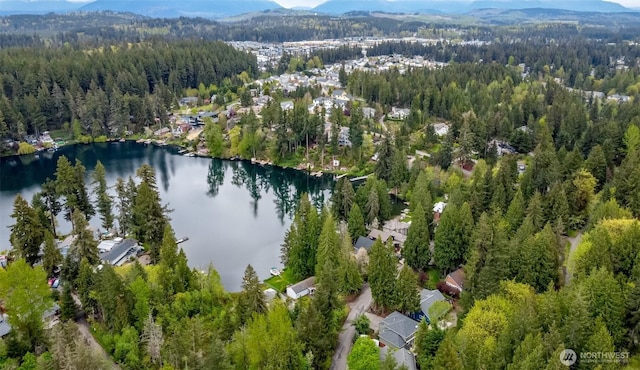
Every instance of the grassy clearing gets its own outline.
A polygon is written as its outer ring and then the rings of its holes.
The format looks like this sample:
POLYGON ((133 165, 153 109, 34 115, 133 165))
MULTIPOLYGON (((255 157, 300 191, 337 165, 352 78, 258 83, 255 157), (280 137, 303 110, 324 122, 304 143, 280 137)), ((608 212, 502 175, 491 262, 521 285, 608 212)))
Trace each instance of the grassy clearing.
POLYGON ((263 281, 265 284, 270 287, 281 293, 285 293, 286 287, 297 282, 293 277, 289 271, 284 269, 279 276, 273 276, 263 281))

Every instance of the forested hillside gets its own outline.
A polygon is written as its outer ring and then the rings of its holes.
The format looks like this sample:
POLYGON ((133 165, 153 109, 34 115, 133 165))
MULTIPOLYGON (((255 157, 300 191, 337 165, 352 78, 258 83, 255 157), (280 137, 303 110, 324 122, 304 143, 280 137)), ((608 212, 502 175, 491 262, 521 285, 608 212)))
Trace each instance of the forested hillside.
POLYGON ((237 85, 238 75, 243 72, 252 77, 257 71, 255 56, 238 51, 222 42, 179 41, 175 42, 158 41, 138 44, 111 44, 103 47, 87 49, 72 46, 59 48, 11 48, 0 50, 0 137, 22 138, 27 134, 63 128, 67 130, 81 130, 83 135, 121 135, 128 129, 138 132, 144 127, 154 123, 156 118, 166 123, 168 109, 176 103, 175 96, 181 96, 183 90, 204 83, 224 86, 237 85))

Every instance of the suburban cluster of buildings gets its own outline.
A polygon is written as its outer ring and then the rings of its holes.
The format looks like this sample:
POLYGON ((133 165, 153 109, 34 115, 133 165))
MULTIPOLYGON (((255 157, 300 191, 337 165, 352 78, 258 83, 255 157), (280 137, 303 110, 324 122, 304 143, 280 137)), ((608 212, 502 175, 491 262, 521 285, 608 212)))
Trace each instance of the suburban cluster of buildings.
POLYGON ((257 59, 258 65, 261 71, 265 71, 270 67, 275 67, 278 63, 284 54, 301 57, 308 57, 318 50, 327 49, 337 49, 343 47, 361 47, 365 56, 367 49, 382 43, 397 43, 401 42, 410 43, 419 43, 423 45, 433 44, 444 41, 444 39, 429 39, 414 37, 393 38, 375 37, 364 37, 360 38, 353 38, 314 40, 279 43, 265 43, 250 41, 232 41, 228 43, 236 49, 253 53, 257 59))

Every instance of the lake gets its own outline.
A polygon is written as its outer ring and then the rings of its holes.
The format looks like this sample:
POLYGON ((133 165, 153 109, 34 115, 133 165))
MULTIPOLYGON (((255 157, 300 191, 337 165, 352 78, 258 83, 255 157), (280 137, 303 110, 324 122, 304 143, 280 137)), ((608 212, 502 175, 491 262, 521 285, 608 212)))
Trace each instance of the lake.
MULTIPOLYGON (((136 169, 146 162, 155 169, 158 186, 163 203, 173 210, 169 215, 177 238, 185 236, 190 240, 180 245, 184 250, 192 267, 203 269, 211 262, 217 270, 227 291, 238 291, 246 265, 251 264, 262 279, 268 277, 270 267, 280 267, 280 246, 289 227, 299 197, 306 192, 310 194, 314 203, 319 206, 329 200, 333 179, 311 177, 300 171, 252 164, 246 161, 234 161, 182 156, 177 153, 178 149, 170 147, 159 147, 131 142, 65 146, 53 153, 46 152, 27 156, 0 158, 0 250, 10 249, 8 227, 14 223, 11 215, 15 196, 19 193, 29 201, 47 177, 53 178, 58 157, 65 155, 73 162, 78 158, 87 169, 87 184, 98 160, 106 167, 108 185, 113 187, 118 177, 127 178, 135 175, 136 169)), ((71 225, 59 216, 58 233, 70 233, 71 225)), ((96 228, 100 226, 99 216, 94 216, 89 223, 96 228)))

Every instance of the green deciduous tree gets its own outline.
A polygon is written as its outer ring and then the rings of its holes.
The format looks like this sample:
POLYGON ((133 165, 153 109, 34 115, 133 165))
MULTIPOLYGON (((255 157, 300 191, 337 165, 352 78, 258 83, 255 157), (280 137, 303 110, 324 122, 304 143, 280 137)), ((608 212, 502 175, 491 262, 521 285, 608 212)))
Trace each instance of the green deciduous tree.
POLYGON ((379 349, 371 339, 367 337, 359 337, 356 341, 347 359, 348 368, 351 370, 376 370, 380 369, 379 349))
POLYGON ((25 345, 32 352, 36 347, 45 343, 42 318, 46 310, 51 308, 53 303, 51 299, 50 290, 47 284, 47 275, 41 267, 32 267, 22 258, 10 264, 6 269, 0 269, 0 295, 3 299, 9 317, 9 321, 18 340, 25 345))
POLYGON ((207 120, 205 123, 204 133, 207 146, 211 155, 215 157, 219 157, 223 154, 224 148, 224 140, 222 132, 220 125, 215 123, 211 120, 207 120))

